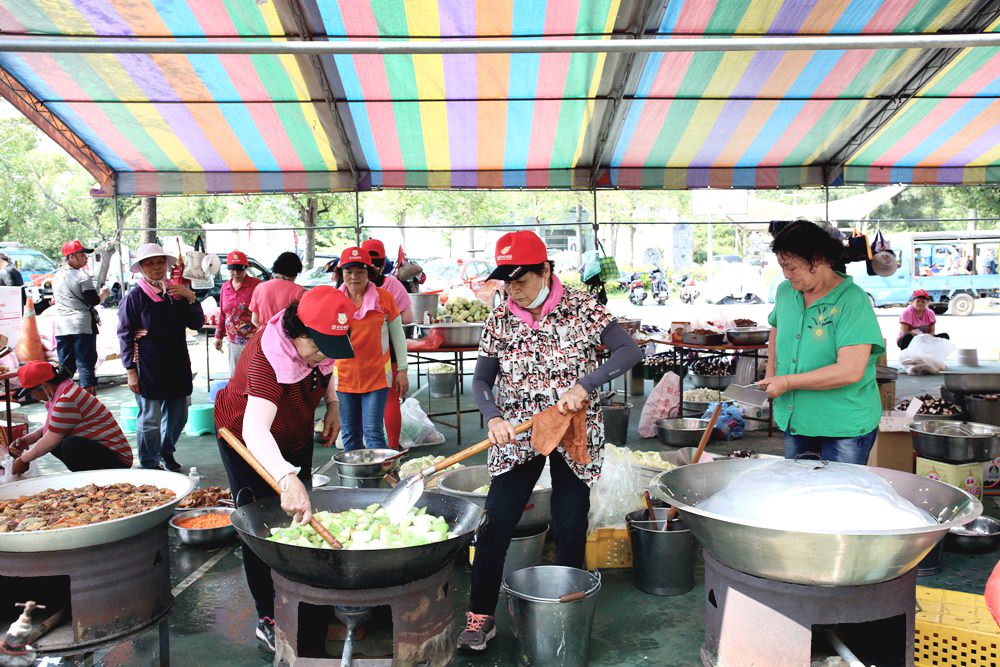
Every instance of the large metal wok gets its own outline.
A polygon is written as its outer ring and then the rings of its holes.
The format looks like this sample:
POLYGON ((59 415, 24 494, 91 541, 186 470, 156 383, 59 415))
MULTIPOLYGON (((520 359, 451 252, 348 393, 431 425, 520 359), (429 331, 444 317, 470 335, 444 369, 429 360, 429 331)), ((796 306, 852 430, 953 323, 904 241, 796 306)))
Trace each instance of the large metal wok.
MULTIPOLYGON (((940 525, 902 530, 827 533, 779 530, 757 526, 698 509, 697 504, 724 488, 736 475, 752 467, 772 463, 767 460, 736 459, 685 466, 660 474, 651 485, 651 490, 658 498, 677 507, 694 536, 719 561, 742 572, 774 580, 811 585, 864 585, 891 580, 914 568, 952 527, 963 525, 979 517, 983 505, 968 493, 946 484, 907 473, 879 468, 868 469, 890 483, 899 494, 937 519, 940 525)), ((849 464, 828 463, 829 467, 849 464)))
MULTIPOLYGON (((391 549, 361 550, 334 550, 287 545, 266 539, 272 527, 288 526, 290 518, 280 507, 280 499, 276 497, 239 507, 230 517, 242 540, 272 569, 290 580, 319 587, 346 589, 378 588, 396 586, 429 576, 447 565, 459 551, 468 545, 480 522, 482 510, 472 502, 453 496, 432 492, 424 492, 415 505, 446 519, 455 537, 439 542, 420 546, 391 549)), ((324 488, 312 491, 310 495, 313 511, 339 512, 380 502, 389 494, 389 489, 324 488)))
POLYGON ((173 509, 193 488, 193 483, 187 476, 167 471, 136 469, 111 469, 51 475, 0 485, 0 500, 35 494, 50 489, 72 489, 94 484, 104 486, 119 483, 128 483, 138 486, 147 484, 171 490, 176 494, 173 500, 158 507, 123 518, 82 526, 39 531, 0 533, 0 552, 43 552, 76 549, 119 541, 139 534, 169 519, 173 509))

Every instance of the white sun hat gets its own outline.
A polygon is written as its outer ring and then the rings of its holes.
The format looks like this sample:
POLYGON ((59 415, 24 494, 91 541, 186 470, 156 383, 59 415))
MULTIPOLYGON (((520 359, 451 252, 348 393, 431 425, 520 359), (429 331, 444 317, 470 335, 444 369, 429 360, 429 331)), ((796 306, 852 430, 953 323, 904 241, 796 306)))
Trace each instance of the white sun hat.
POLYGON ((139 247, 136 252, 136 258, 131 267, 132 273, 140 273, 141 269, 140 265, 143 260, 156 257, 166 257, 168 269, 172 267, 178 262, 175 257, 165 252, 161 245, 157 243, 148 243, 139 247))

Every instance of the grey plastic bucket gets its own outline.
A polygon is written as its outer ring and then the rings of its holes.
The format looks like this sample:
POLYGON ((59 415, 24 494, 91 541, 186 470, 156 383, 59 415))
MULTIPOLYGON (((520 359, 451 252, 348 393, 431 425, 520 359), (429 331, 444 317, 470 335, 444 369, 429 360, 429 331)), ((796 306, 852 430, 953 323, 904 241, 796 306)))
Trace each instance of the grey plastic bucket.
POLYGON ((631 403, 614 403, 601 406, 605 429, 605 441, 623 447, 626 443, 628 435, 628 427, 632 405, 631 403))
POLYGON ((665 596, 681 595, 690 591, 694 586, 695 541, 690 531, 674 522, 674 528, 668 532, 663 530, 669 508, 657 508, 655 512, 656 524, 649 520, 647 510, 637 510, 626 515, 632 552, 632 568, 634 583, 638 589, 649 594, 665 596))
POLYGON ((601 578, 599 573, 561 566, 539 566, 519 570, 504 578, 502 589, 506 594, 517 663, 526 666, 553 666, 576 667, 586 664, 597 596, 601 586, 601 578), (560 597, 574 593, 581 593, 583 598, 561 603, 560 597))

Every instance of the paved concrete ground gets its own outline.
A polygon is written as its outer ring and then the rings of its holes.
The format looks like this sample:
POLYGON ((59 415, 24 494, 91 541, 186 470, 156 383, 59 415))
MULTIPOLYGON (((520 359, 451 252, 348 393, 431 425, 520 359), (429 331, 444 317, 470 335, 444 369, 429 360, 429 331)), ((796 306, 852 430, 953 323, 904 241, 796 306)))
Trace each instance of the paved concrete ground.
MULTIPOLYGON (((216 665, 256 667, 270 664, 270 656, 259 648, 253 632, 255 618, 243 578, 239 552, 231 547, 208 551, 182 545, 171 534, 170 555, 177 604, 170 620, 171 657, 175 666, 216 665)), ((698 663, 698 652, 703 636, 704 591, 700 559, 695 588, 685 596, 655 597, 637 591, 627 570, 604 570, 604 583, 599 598, 591 642, 591 665, 657 665, 665 667, 690 667, 698 663)), ((920 579, 922 584, 981 594, 996 557, 946 554, 941 575, 920 579)), ((212 436, 182 437, 176 457, 185 466, 197 465, 205 484, 226 485, 225 475, 212 436)), ((501 600, 498 640, 481 656, 457 658, 455 665, 512 665, 513 645, 504 608, 501 600)), ((105 665, 151 665, 149 656, 155 647, 154 634, 118 647, 103 657, 105 665)), ((419 453, 449 454, 484 437, 476 415, 465 416, 463 444, 456 441, 454 430, 442 428, 447 443, 419 453)), ((746 440, 730 443, 713 443, 710 448, 719 452, 745 447, 763 452, 780 453, 780 440, 759 431, 749 433, 746 440)), ((628 445, 634 449, 660 449, 657 440, 642 440, 635 431, 644 397, 635 397, 628 445)), ((456 565, 454 580, 457 617, 464 612, 468 594, 468 568, 456 565)), ((121 405, 133 402, 127 387, 115 386, 101 388, 99 397, 117 413, 121 405)), ((940 378, 901 379, 899 396, 935 389, 940 378)), ((203 374, 204 339, 191 343, 195 369, 203 374)), ((208 402, 202 375, 197 378, 194 403, 208 402)), ((41 463, 42 472, 62 471, 61 463, 47 456, 41 463)), ((326 462, 334 451, 316 448, 314 466, 326 462)), ((23 408, 36 423, 42 417, 40 405, 23 408)), ((223 370, 220 354, 213 363, 215 373, 223 370)), ((446 407, 445 402, 435 400, 435 410, 446 407)), ((484 462, 483 454, 472 463, 484 462)))

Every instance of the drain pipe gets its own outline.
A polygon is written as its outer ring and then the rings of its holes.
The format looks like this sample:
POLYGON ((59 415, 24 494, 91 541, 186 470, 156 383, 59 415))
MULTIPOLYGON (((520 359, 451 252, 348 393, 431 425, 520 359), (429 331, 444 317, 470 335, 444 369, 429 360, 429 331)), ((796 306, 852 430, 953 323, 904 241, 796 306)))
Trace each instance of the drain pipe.
POLYGON ((844 661, 851 667, 869 667, 857 658, 857 657, 831 628, 824 628, 823 632, 826 639, 844 661))

